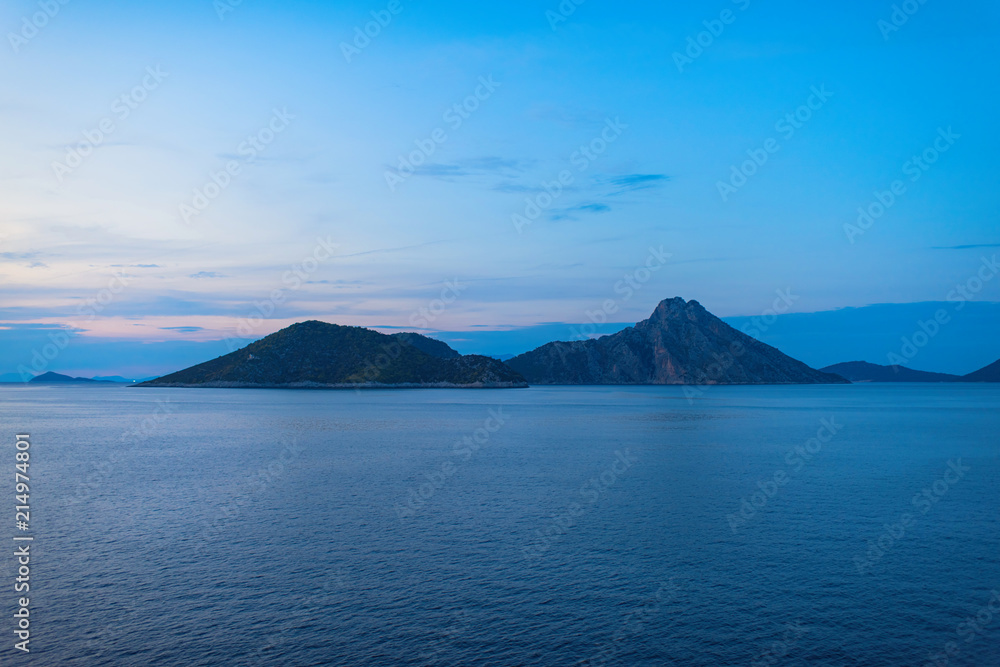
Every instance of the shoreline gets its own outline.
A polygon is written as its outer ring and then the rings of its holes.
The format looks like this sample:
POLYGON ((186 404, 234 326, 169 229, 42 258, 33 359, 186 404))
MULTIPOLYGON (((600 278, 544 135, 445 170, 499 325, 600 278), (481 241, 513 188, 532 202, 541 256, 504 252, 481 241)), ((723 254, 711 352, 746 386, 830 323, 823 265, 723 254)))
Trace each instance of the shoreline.
POLYGON ((149 382, 127 385, 131 387, 143 387, 152 388, 159 387, 182 388, 226 388, 249 389, 405 389, 423 388, 432 389, 506 389, 529 388, 528 383, 503 382, 489 383, 475 383, 463 384, 443 382, 433 383, 397 383, 393 384, 368 382, 364 383, 321 383, 313 382, 269 383, 254 383, 223 381, 214 381, 201 383, 149 382))

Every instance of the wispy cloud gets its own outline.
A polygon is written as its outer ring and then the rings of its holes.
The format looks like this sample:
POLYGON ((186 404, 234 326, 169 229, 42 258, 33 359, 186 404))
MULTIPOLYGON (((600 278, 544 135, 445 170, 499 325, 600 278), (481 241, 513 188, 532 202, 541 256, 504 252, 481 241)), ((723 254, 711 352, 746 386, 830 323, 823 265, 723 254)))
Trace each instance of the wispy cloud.
POLYGON ((995 248, 1000 247, 1000 243, 995 243, 991 244, 973 244, 949 246, 933 246, 932 249, 957 250, 988 248, 995 248))
POLYGON ((358 280, 313 280, 304 282, 304 284, 316 284, 331 285, 343 287, 352 286, 358 286, 366 284, 373 284, 369 282, 358 280))
POLYGON ((501 175, 509 178, 518 176, 534 164, 533 160, 503 158, 496 156, 485 156, 474 158, 469 158, 447 164, 443 163, 433 163, 417 167, 414 172, 414 176, 421 176, 445 179, 489 175, 501 175))
POLYGON ((446 164, 432 163, 415 168, 413 176, 418 176, 444 178, 457 177, 470 175, 469 171, 461 166, 456 164, 446 164))
MULTIPOLYGON (((492 189, 497 192, 519 194, 535 194, 545 192, 545 188, 538 184, 532 185, 528 185, 508 180, 494 186, 492 189)), ((562 192, 567 193, 580 190, 576 187, 571 185, 569 186, 564 186, 562 192)))
POLYGON ((203 271, 190 275, 189 277, 197 279, 214 278, 224 278, 228 276, 212 271, 203 271))
POLYGON ((174 326, 172 327, 159 327, 159 329, 164 330, 171 331, 175 331, 183 333, 193 333, 206 330, 202 327, 194 326, 174 326))
POLYGON ((663 174, 630 174, 609 179, 609 183, 616 189, 611 194, 615 195, 638 190, 648 189, 656 187, 669 180, 669 177, 663 174))
POLYGON ((488 172, 500 172, 509 171, 522 172, 533 164, 534 160, 508 159, 492 156, 476 158, 465 160, 464 163, 468 168, 488 172))
POLYGON ((569 219, 577 219, 574 214, 583 213, 605 213, 611 210, 610 206, 600 203, 589 203, 581 205, 554 210, 549 213, 549 218, 554 221, 569 219))
POLYGON ((0 329, 7 330, 40 331, 65 331, 75 333, 83 330, 71 326, 60 324, 39 323, 27 322, 0 322, 0 329))
POLYGON ((530 108, 526 114, 529 119, 536 121, 553 122, 563 127, 571 128, 583 126, 603 124, 607 118, 607 114, 589 110, 575 109, 565 106, 548 103, 540 103, 530 108))

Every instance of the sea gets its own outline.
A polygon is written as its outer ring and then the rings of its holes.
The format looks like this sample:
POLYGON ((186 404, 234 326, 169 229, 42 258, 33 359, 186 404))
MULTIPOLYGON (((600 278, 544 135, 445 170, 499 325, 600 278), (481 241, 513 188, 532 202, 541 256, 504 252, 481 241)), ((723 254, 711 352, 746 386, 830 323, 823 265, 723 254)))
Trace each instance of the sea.
POLYGON ((3 535, 0 665, 142 665, 577 665, 1000 666, 1000 384, 858 384, 848 386, 556 387, 498 390, 278 390, 0 385, 2 496, 8 499, 3 535), (15 524, 16 435, 29 435, 30 522, 15 524), (30 593, 16 593, 16 548, 30 544, 30 593), (30 654, 15 648, 20 597, 29 597, 30 654))

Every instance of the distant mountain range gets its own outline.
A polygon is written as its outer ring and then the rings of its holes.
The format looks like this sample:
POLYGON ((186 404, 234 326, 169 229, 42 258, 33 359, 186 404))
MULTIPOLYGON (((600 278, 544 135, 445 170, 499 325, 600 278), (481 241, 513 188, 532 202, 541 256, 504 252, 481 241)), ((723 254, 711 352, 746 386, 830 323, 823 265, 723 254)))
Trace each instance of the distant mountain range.
MULTIPOLYGON (((30 383, 89 385, 124 383, 140 386, 282 387, 520 387, 530 384, 609 385, 803 384, 865 382, 1000 382, 1000 360, 965 376, 920 371, 900 366, 883 366, 862 361, 840 363, 817 370, 740 331, 708 312, 700 303, 677 297, 660 302, 649 318, 614 334, 592 339, 552 342, 520 355, 500 359, 476 355, 462 355, 444 342, 411 332, 386 335, 370 329, 309 321, 291 325, 242 349, 162 377, 137 382, 120 376, 101 376, 90 379, 48 372, 31 379, 30 383)), ((22 382, 19 374, 0 375, 0 382, 22 382)))
MULTIPOLYGON (((27 383, 58 384, 72 383, 79 384, 91 384, 110 383, 131 384, 154 378, 130 379, 120 376, 96 376, 92 378, 75 377, 53 372, 47 372, 27 380, 27 383)), ((0 383, 14 383, 21 384, 25 383, 20 374, 14 373, 0 374, 0 383)))
POLYGON ((28 383, 46 384, 59 383, 57 384, 76 383, 86 383, 95 384, 102 381, 93 379, 78 377, 73 377, 53 372, 46 372, 31 379, 28 383))
POLYGON ((131 379, 115 375, 117 376, 94 376, 93 380, 108 382, 130 384, 140 382, 151 379, 155 377, 135 378, 131 379))
POLYGON ((528 383, 577 385, 840 384, 851 382, 936 382, 985 381, 1000 374, 1000 362, 966 377, 858 362, 850 362, 816 370, 739 331, 708 312, 700 303, 677 298, 662 300, 649 318, 620 332, 599 338, 568 342, 553 342, 502 362, 492 358, 473 355, 463 356, 444 343, 412 332, 385 335, 372 330, 311 321, 293 325, 235 352, 140 385, 153 386, 275 387, 438 386, 465 387, 522 387, 528 383))
POLYGON ((698 301, 676 298, 663 300, 648 319, 617 333, 599 338, 570 342, 552 342, 505 362, 533 384, 699 384, 791 384, 848 383, 838 375, 818 371, 733 328, 709 312, 698 301))
POLYGON ((862 361, 851 361, 832 365, 821 369, 825 372, 835 373, 853 382, 957 382, 962 380, 961 376, 939 373, 921 371, 898 365, 888 366, 880 365, 862 361))
POLYGON ((342 326, 316 321, 309 321, 292 325, 234 352, 178 372, 145 382, 136 386, 345 388, 350 387, 466 387, 511 388, 528 386, 523 377, 495 359, 476 355, 462 356, 444 343, 413 333, 386 335, 366 328, 342 326))
POLYGON ((949 374, 920 371, 897 365, 887 366, 860 361, 846 362, 833 365, 820 369, 825 372, 838 374, 852 382, 1000 382, 1000 360, 981 369, 963 376, 949 374))

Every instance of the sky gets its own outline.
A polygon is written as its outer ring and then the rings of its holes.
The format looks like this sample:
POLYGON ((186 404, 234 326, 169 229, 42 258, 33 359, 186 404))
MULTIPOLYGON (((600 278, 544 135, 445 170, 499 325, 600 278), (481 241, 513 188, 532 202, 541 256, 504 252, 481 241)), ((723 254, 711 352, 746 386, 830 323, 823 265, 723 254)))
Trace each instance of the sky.
MULTIPOLYGON (((882 364, 900 336, 912 335, 928 303, 953 307, 948 294, 981 276, 971 296, 996 331, 1000 280, 983 279, 1000 247, 996 70, 1000 9, 988 2, 895 4, 866 1, 820 4, 749 0, 681 3, 531 2, 495 3, 187 1, 168 2, 6 2, 0 9, 0 142, 0 372, 56 370, 88 375, 156 375, 196 363, 303 319, 439 335, 463 352, 513 354, 589 323, 603 323, 605 333, 647 317, 661 299, 682 295, 737 323, 769 311, 780 291, 794 295, 767 336, 813 365, 857 353, 882 364), (856 344, 859 309, 876 318, 895 312, 890 339, 856 344), (788 323, 822 313, 826 338, 788 323)), ((970 354, 941 336, 908 363, 933 360, 934 370, 968 372, 1000 356, 985 336, 970 354)))

